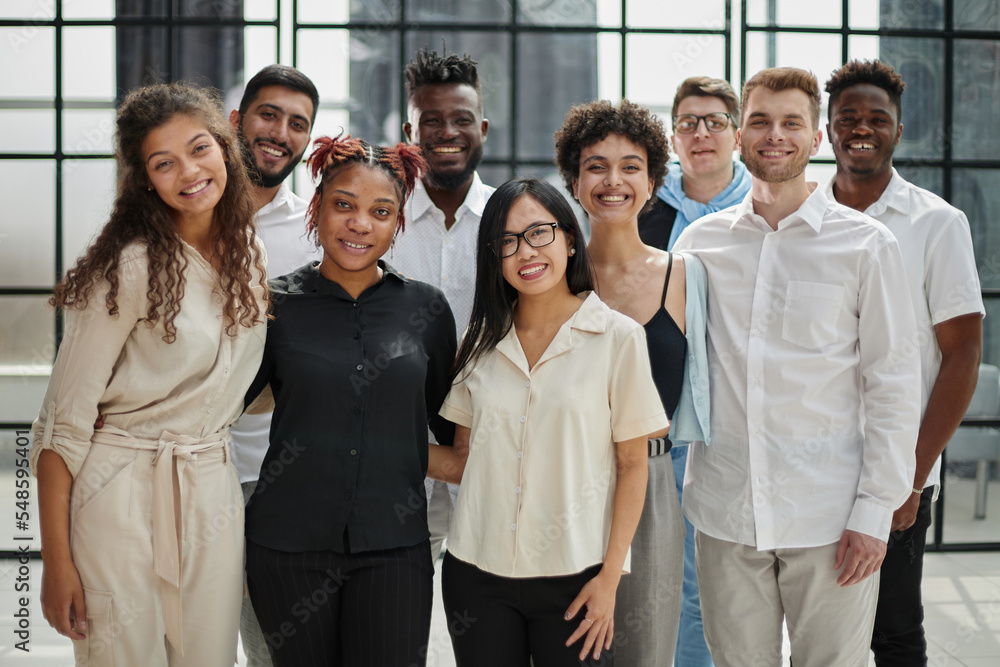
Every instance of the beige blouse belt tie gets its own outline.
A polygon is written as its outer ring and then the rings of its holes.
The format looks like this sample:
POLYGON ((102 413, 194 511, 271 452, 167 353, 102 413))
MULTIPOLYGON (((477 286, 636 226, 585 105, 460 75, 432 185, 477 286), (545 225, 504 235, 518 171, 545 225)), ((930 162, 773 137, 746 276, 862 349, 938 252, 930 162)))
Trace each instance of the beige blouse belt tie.
POLYGON ((93 434, 92 442, 100 444, 133 449, 156 451, 151 463, 154 467, 153 484, 152 533, 154 568, 161 581, 162 610, 166 635, 173 647, 183 655, 183 638, 181 617, 180 569, 182 560, 181 547, 183 543, 183 521, 178 522, 176 515, 178 508, 182 516, 190 515, 193 509, 187 504, 197 499, 197 477, 193 469, 188 470, 187 463, 212 452, 211 458, 228 459, 230 436, 228 428, 201 438, 162 432, 158 440, 138 438, 120 429, 107 426, 93 434), (178 485, 174 487, 172 474, 176 469, 178 485))

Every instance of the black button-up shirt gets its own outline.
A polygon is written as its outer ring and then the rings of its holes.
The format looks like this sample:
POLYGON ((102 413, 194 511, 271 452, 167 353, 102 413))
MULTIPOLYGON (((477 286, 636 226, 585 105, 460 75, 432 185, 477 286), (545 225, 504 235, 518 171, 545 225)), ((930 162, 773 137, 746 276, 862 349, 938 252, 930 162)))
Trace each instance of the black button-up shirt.
POLYGON ((262 366, 248 393, 248 401, 270 383, 275 401, 269 448, 263 462, 256 491, 246 510, 246 538, 258 544, 281 551, 329 550, 352 553, 416 545, 428 538, 424 481, 427 468, 428 424, 442 444, 451 444, 454 426, 437 415, 449 387, 449 370, 456 352, 455 323, 443 293, 430 285, 406 279, 380 261, 384 277, 354 300, 341 286, 323 277, 316 266, 307 266, 271 282, 274 320, 269 327, 262 366))

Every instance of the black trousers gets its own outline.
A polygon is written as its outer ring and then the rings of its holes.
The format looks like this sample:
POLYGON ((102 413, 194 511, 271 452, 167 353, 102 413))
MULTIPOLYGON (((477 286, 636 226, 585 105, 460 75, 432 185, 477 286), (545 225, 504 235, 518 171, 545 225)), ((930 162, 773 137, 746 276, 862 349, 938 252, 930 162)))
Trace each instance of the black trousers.
POLYGON ((564 644, 579 625, 584 609, 571 621, 564 620, 563 615, 584 585, 600 571, 601 566, 597 565, 571 576, 528 578, 506 578, 487 573, 446 553, 442 573, 442 595, 455 654, 457 667, 528 667, 532 659, 536 667, 571 667, 590 666, 613 667, 613 651, 604 651, 599 660, 593 660, 591 651, 586 662, 578 659, 584 638, 569 647, 564 644))
POLYGON ((891 533, 885 558, 881 567, 881 577, 871 647, 874 653, 875 663, 880 667, 918 667, 927 665, 927 646, 922 623, 924 618, 921 594, 922 570, 927 530, 931 522, 931 500, 934 494, 934 487, 927 487, 921 495, 915 524, 908 529, 891 533))
POLYGON ((429 639, 432 593, 432 567, 428 540, 414 547, 351 554, 323 551, 290 553, 273 550, 247 541, 247 578, 250 597, 275 667, 425 667, 429 639))

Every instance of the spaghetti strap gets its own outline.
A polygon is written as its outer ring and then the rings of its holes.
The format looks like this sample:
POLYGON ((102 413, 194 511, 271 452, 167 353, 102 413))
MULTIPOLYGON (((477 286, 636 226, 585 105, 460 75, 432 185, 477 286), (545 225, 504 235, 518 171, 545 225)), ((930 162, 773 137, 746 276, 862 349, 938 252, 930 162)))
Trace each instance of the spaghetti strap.
POLYGON ((673 257, 673 253, 668 253, 669 260, 668 261, 668 267, 661 297, 661 308, 665 309, 665 301, 668 289, 669 282, 672 269, 673 257))

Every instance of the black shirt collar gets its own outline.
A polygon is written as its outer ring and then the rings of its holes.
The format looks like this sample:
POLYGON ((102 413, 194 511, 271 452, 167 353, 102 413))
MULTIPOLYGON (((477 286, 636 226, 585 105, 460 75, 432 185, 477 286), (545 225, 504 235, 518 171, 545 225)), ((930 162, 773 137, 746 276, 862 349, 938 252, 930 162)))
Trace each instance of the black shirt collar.
MULTIPOLYGON (((288 295, 314 293, 331 295, 351 301, 355 300, 337 283, 324 277, 319 270, 319 262, 312 262, 286 275, 270 281, 270 287, 275 294, 288 295)), ((388 280, 399 281, 404 284, 410 281, 398 273, 391 265, 380 259, 377 264, 383 271, 383 276, 377 283, 364 291, 358 300, 363 298, 388 280)))

